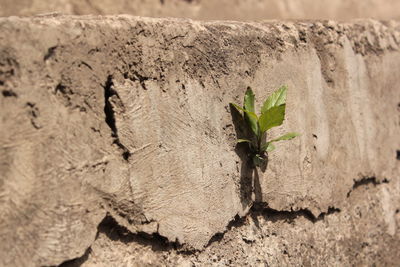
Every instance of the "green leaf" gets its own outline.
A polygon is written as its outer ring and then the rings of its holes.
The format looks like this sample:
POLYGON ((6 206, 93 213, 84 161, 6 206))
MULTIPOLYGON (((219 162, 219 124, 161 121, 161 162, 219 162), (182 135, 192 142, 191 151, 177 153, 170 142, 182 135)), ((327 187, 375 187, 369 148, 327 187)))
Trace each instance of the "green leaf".
MULTIPOLYGON (((251 88, 249 87, 248 87, 244 97, 244 109, 256 115, 255 113, 255 109, 254 104, 255 96, 251 88)), ((246 112, 244 115, 245 119, 256 136, 257 134, 258 136, 258 118, 257 116, 253 116, 250 114, 246 112)))
POLYGON ((247 114, 252 117, 254 117, 258 119, 257 115, 253 112, 251 112, 241 107, 236 104, 232 103, 230 103, 232 106, 236 108, 239 112, 242 111, 246 114, 247 114))
POLYGON ((259 119, 259 124, 260 130, 262 134, 268 130, 274 127, 279 126, 283 123, 285 115, 285 108, 286 106, 287 105, 283 104, 279 106, 275 106, 269 109, 264 113, 263 112, 259 119))
POLYGON ((267 143, 263 145, 261 149, 263 153, 264 152, 270 152, 274 150, 275 148, 275 147, 271 142, 267 142, 267 143))
POLYGON ((255 113, 254 100, 255 102, 255 96, 251 88, 249 87, 248 87, 245 94, 244 99, 244 109, 249 111, 255 113))
POLYGON ((237 139, 237 143, 251 143, 251 141, 246 139, 237 139))
POLYGON ((286 103, 287 87, 288 86, 282 86, 277 90, 270 96, 267 99, 264 103, 262 107, 261 112, 262 114, 266 112, 273 107, 282 105, 286 103))
POLYGON ((279 141, 284 140, 289 140, 295 138, 295 137, 300 135, 299 133, 291 132, 289 133, 288 133, 278 138, 276 138, 270 141, 270 143, 279 141))

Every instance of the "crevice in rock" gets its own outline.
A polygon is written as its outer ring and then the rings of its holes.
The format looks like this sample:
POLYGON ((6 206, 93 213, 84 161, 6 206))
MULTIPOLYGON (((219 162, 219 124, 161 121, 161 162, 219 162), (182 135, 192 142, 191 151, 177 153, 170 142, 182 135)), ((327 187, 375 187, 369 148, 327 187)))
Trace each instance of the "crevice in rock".
POLYGON ((133 233, 123 226, 118 223, 111 215, 107 215, 99 225, 98 232, 106 235, 110 239, 114 241, 119 241, 126 244, 134 242, 143 245, 151 247, 153 251, 160 251, 177 250, 182 246, 177 243, 179 242, 170 242, 167 238, 163 237, 157 233, 149 234, 142 232, 137 233, 133 233))
POLYGON ((349 192, 347 193, 347 197, 349 197, 353 191, 359 187, 371 184, 372 185, 377 186, 375 185, 385 184, 389 183, 389 179, 388 181, 386 178, 381 181, 377 180, 376 177, 363 177, 362 179, 358 180, 354 180, 354 182, 353 186, 349 192))
POLYGON ((291 211, 283 210, 278 210, 268 207, 268 204, 260 203, 256 203, 251 209, 252 215, 261 215, 268 221, 276 222, 279 221, 286 221, 291 223, 299 217, 303 217, 312 222, 312 223, 316 223, 318 221, 324 220, 326 216, 336 213, 339 213, 341 210, 338 208, 333 207, 329 207, 327 211, 319 214, 319 216, 314 216, 310 210, 305 208, 297 210, 289 210, 291 211))
POLYGON ((119 95, 118 94, 113 88, 113 79, 111 75, 109 75, 103 87, 104 88, 104 92, 105 106, 104 105, 105 120, 112 132, 112 137, 114 138, 114 142, 113 143, 117 145, 120 149, 122 152, 122 156, 124 160, 128 161, 131 154, 129 150, 121 143, 118 134, 118 130, 116 126, 115 114, 112 99, 116 98, 119 99, 119 95))

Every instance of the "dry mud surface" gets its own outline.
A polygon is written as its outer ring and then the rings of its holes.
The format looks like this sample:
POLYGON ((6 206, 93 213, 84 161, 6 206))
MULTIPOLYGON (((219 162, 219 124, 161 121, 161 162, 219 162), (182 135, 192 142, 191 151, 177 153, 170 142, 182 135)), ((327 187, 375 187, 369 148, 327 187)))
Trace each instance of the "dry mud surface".
POLYGON ((394 266, 399 259, 400 159, 400 97, 399 83, 400 57, 400 23, 368 20, 339 23, 330 21, 241 23, 237 22, 200 22, 176 19, 155 19, 126 16, 97 17, 41 16, 26 18, 0 18, 0 170, 1 174, 0 187, 0 266, 47 266, 51 265, 116 266, 175 265, 185 266, 220 265, 244 266, 321 265, 381 265, 394 266), (272 138, 286 131, 298 131, 302 136, 290 142, 280 143, 271 155, 266 172, 251 170, 244 147, 234 145, 237 134, 228 102, 240 102, 247 85, 254 89, 258 100, 263 99, 283 83, 289 86, 286 120, 283 126, 271 132, 272 138))

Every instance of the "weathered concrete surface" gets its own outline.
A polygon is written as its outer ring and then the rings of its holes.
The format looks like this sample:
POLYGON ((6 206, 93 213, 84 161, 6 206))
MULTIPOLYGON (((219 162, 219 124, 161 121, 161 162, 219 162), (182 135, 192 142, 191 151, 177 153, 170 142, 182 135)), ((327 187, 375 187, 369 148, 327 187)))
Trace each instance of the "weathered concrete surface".
POLYGON ((42 13, 59 12, 64 14, 79 15, 95 14, 102 15, 131 14, 129 15, 156 17, 173 17, 188 18, 200 20, 237 20, 244 21, 274 19, 323 19, 346 20, 357 18, 392 19, 400 19, 400 2, 396 0, 281 0, 87 0, 83 1, 79 0, 0 0, 0 16, 10 16, 14 15, 23 16, 37 15, 42 13))
MULTIPOLYGON (((134 233, 156 234, 187 249, 203 250, 215 234, 223 232, 236 215, 245 216, 255 200, 277 211, 293 210, 312 219, 323 218, 314 224, 300 224, 293 231, 308 231, 311 227, 316 235, 321 234, 313 225, 329 225, 328 215, 347 218, 326 231, 332 235, 343 229, 343 235, 352 240, 356 235, 346 233, 354 226, 361 232, 370 229, 388 233, 387 237, 369 238, 374 247, 388 241, 388 251, 398 251, 398 244, 393 241, 399 232, 395 218, 399 205, 399 163, 395 151, 400 148, 398 73, 400 69, 400 25, 396 22, 357 21, 340 24, 329 22, 280 23, 196 22, 188 20, 139 18, 127 16, 113 17, 60 17, 10 18, 0 20, 0 77, 2 126, 0 132, 1 165, 0 210, 0 233, 3 238, 0 257, 3 265, 52 265, 81 256, 93 244, 100 222, 114 221, 134 233), (246 86, 252 86, 260 101, 282 84, 289 85, 287 120, 272 136, 286 130, 295 130, 303 134, 297 140, 280 144, 272 154, 266 172, 254 172, 248 166, 243 147, 234 148, 236 135, 228 102, 240 102, 246 86), (383 203, 381 209, 368 202, 353 202, 362 209, 374 209, 383 220, 375 229, 369 216, 358 222, 350 214, 355 207, 349 201, 356 180, 381 184, 384 192, 370 197, 383 203), (341 210, 340 215, 330 213, 341 210)), ((343 244, 342 251, 355 245, 349 241, 343 244)), ((269 229, 271 222, 260 220, 263 228, 269 229)), ((276 253, 276 265, 284 260, 276 253)), ((272 241, 267 238, 263 247, 269 247, 272 241)), ((371 257, 368 263, 379 261, 378 257, 371 257)), ((263 251, 258 251, 260 257, 267 257, 263 251)), ((342 260, 350 265, 349 257, 342 260)))

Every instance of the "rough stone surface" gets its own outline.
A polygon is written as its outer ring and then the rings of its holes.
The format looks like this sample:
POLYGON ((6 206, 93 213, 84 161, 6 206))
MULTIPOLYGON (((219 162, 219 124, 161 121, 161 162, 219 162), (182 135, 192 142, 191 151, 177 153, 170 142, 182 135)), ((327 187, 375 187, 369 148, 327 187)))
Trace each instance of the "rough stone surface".
POLYGON ((393 264, 398 256, 399 162, 398 158, 400 121, 398 77, 400 66, 400 24, 396 22, 356 21, 350 23, 320 22, 275 22, 253 23, 227 22, 202 22, 174 19, 155 19, 126 16, 110 17, 41 16, 29 18, 0 18, 0 102, 2 126, 0 130, 0 203, 1 265, 55 265, 79 257, 74 263, 115 265, 169 262, 182 265, 222 263, 235 265, 268 263, 274 265, 290 264, 357 263, 357 257, 364 262, 393 264), (257 96, 258 103, 283 83, 289 86, 286 121, 284 125, 271 133, 271 137, 288 130, 298 131, 302 136, 290 142, 280 143, 271 156, 265 172, 252 170, 249 166, 244 146, 235 147, 236 132, 228 102, 240 102, 246 87, 251 85, 257 96), (361 239, 360 233, 370 233, 361 239))
POLYGON ((200 20, 238 20, 243 21, 273 19, 323 19, 346 20, 358 18, 391 19, 400 19, 400 2, 396 0, 281 0, 87 0, 83 1, 79 0, 0 0, 0 16, 27 16, 55 12, 73 15, 86 15, 90 14, 105 15, 127 14, 139 16, 160 17, 171 17, 188 18, 200 20))

